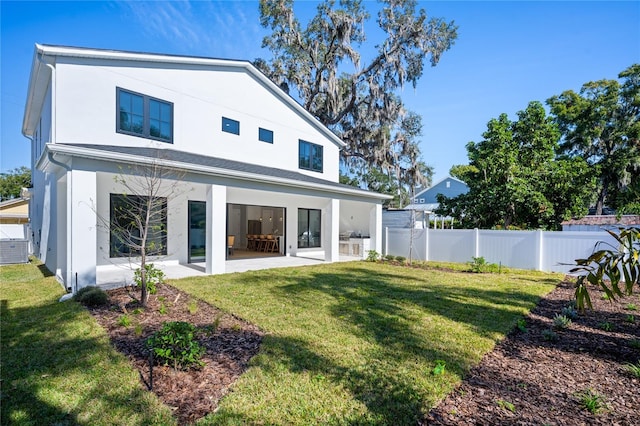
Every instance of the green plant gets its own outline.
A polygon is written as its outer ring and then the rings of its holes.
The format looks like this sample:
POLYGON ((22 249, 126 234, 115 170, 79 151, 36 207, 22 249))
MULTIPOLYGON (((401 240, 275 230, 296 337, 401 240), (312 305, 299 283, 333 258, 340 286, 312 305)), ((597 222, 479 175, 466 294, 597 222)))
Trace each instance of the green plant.
POLYGON ((507 401, 500 399, 498 400, 497 401, 497 405, 503 409, 510 411, 515 413, 516 409, 514 404, 508 401, 507 401))
POLYGON ((637 378, 640 378, 640 361, 639 361, 635 364, 629 363, 625 364, 625 370, 632 375, 637 378))
POLYGON ((192 298, 189 302, 188 307, 187 307, 189 312, 191 315, 195 315, 197 313, 198 309, 198 305, 197 300, 193 299, 192 298))
POLYGON ((626 322, 633 323, 637 322, 636 321, 635 315, 629 314, 626 317, 626 322))
POLYGON ((135 315, 138 315, 144 312, 144 310, 140 308, 136 308, 131 312, 135 315))
POLYGON ((482 257, 472 257, 472 261, 467 263, 470 267, 472 272, 477 273, 482 273, 484 269, 486 264, 486 260, 482 257))
POLYGON ((554 328, 559 329, 563 329, 568 327, 572 323, 571 319, 566 316, 567 315, 556 314, 553 319, 553 324, 554 328))
POLYGON ((443 374, 445 370, 446 362, 442 360, 435 360, 436 366, 433 368, 432 373, 435 375, 439 375, 443 374))
POLYGON ((384 256, 384 259, 387 261, 392 261, 396 258, 394 257, 396 256, 388 254, 384 256))
POLYGON ((367 255, 367 259, 366 260, 370 262, 375 262, 379 260, 380 258, 380 254, 375 250, 369 250, 367 255))
POLYGON ((141 336, 143 332, 143 328, 141 324, 136 324, 134 327, 134 334, 137 336, 141 336))
POLYGON ((164 302, 161 302, 159 309, 158 307, 158 311, 161 315, 165 315, 168 313, 168 309, 164 302))
POLYGON ((523 318, 519 318, 516 325, 519 330, 523 333, 526 333, 527 331, 526 324, 526 320, 523 318))
POLYGON ((607 407, 605 399, 602 395, 599 394, 591 388, 584 391, 576 393, 580 403, 584 408, 593 414, 596 414, 601 411, 607 407))
POLYGON ((631 227, 627 228, 619 227, 616 232, 609 230, 605 230, 617 242, 617 247, 601 241, 596 244, 593 252, 587 259, 576 259, 576 267, 570 270, 571 273, 580 273, 577 280, 575 294, 579 309, 583 310, 585 305, 592 309, 587 283, 599 286, 604 292, 607 298, 612 300, 625 294, 631 295, 635 286, 640 286, 640 227, 631 227), (601 246, 609 246, 606 248, 597 250, 601 246), (620 283, 624 283, 624 288, 620 287, 620 283))
POLYGON ((577 318, 577 311, 572 305, 568 305, 562 309, 561 314, 573 320, 577 318))
MULTIPOLYGON (((163 271, 155 267, 153 263, 147 263, 145 266, 145 273, 147 289, 150 294, 155 294, 157 291, 157 285, 163 283, 165 278, 165 275, 163 271)), ((134 282, 137 287, 140 287, 142 283, 141 268, 137 268, 134 272, 134 282)))
POLYGON ((559 337, 557 333, 550 329, 546 329, 548 330, 544 330, 542 333, 543 338, 548 341, 554 342, 559 340, 559 337))
POLYGON ((402 263, 405 262, 406 258, 403 256, 395 256, 395 260, 398 262, 402 263))
POLYGON ((86 306, 93 307, 105 305, 108 303, 108 296, 106 292, 100 288, 96 286, 88 286, 84 287, 77 291, 74 297, 76 301, 86 306))
POLYGON ((625 309, 635 311, 638 309, 636 304, 632 303, 630 303, 625 306, 625 309))
POLYGON ((640 349, 640 339, 633 339, 629 341, 629 346, 632 348, 636 349, 640 349))
POLYGON ((123 327, 127 327, 128 328, 131 324, 131 320, 127 314, 124 314, 120 316, 117 321, 117 324, 123 327))
POLYGON ((603 323, 599 323, 599 328, 605 331, 611 331, 614 329, 614 325, 612 323, 608 322, 601 322, 603 323))
POLYGON ((205 364, 200 360, 205 351, 194 338, 195 327, 190 323, 179 321, 163 323, 162 328, 151 336, 147 341, 147 345, 153 352, 157 360, 167 365, 172 364, 174 369, 187 369, 193 367, 199 367, 205 364))

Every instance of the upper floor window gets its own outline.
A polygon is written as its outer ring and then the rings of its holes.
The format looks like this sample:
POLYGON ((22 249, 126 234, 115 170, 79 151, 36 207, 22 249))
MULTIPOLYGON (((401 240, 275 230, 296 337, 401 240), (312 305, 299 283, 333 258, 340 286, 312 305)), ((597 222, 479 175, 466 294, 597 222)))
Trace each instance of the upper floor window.
POLYGON ((117 88, 117 107, 118 111, 117 120, 117 132, 173 143, 173 104, 169 102, 164 101, 144 95, 117 88))
POLYGON ((265 142, 269 143, 273 143, 273 131, 267 129, 261 128, 259 128, 259 132, 258 137, 259 135, 259 140, 265 142))
POLYGON ((238 121, 224 117, 222 117, 222 131, 238 135, 240 134, 240 125, 239 121, 238 121))
POLYGON ((323 170, 323 146, 311 143, 303 140, 299 140, 299 168, 313 171, 322 172, 323 170))

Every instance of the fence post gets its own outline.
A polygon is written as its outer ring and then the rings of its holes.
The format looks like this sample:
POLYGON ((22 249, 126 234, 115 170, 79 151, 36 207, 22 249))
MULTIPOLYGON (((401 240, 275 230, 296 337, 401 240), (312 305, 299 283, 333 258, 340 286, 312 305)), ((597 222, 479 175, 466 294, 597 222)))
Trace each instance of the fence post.
POLYGON ((536 232, 536 270, 541 271, 543 270, 543 257, 544 253, 543 238, 543 231, 539 229, 536 232))
POLYGON ((480 244, 479 237, 479 230, 478 228, 474 228, 474 257, 480 257, 479 242, 480 244))
POLYGON ((383 251, 383 255, 387 255, 388 253, 389 235, 388 230, 389 232, 389 227, 385 227, 384 230, 384 240, 383 251))
POLYGON ((425 230, 425 261, 429 261, 430 260, 429 251, 430 243, 429 236, 430 232, 429 231, 429 227, 427 226, 425 230))

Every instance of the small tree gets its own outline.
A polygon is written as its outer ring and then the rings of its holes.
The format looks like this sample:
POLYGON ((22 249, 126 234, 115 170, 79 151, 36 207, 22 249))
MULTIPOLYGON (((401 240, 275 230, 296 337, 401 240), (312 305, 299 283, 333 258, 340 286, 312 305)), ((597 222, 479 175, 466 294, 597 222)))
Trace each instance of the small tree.
POLYGON ((167 232, 168 202, 178 194, 178 187, 183 176, 182 172, 164 165, 162 159, 155 159, 152 163, 143 165, 134 165, 121 168, 121 173, 114 178, 115 182, 121 186, 123 191, 121 194, 112 194, 111 201, 110 216, 106 219, 99 216, 99 220, 110 230, 110 249, 112 253, 128 256, 132 262, 139 264, 140 302, 145 307, 149 296, 147 278, 147 261, 150 256, 160 256, 168 254, 166 242, 167 232))
POLYGON ((627 295, 632 294, 634 287, 640 286, 640 227, 624 228, 620 227, 617 232, 606 230, 617 241, 617 247, 601 241, 596 244, 594 251, 587 259, 576 259, 576 267, 569 272, 581 272, 577 279, 575 295, 579 310, 584 310, 585 305, 592 309, 592 305, 588 290, 588 284, 601 287, 610 300, 627 295), (624 289, 620 288, 620 282, 624 282, 624 289), (599 249, 602 245, 606 248, 599 249))

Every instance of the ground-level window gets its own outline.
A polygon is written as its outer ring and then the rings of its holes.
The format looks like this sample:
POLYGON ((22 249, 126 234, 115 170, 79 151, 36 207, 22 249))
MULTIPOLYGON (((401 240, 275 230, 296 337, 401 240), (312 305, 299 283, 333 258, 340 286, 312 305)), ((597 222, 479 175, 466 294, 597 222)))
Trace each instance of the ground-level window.
POLYGON ((150 220, 147 233, 148 233, 145 246, 147 255, 167 255, 167 199, 163 197, 154 197, 120 194, 110 194, 110 257, 139 256, 142 245, 142 236, 144 228, 141 222, 146 216, 146 212, 150 211, 150 220))
POLYGON ((321 210, 299 208, 298 211, 298 248, 321 247, 321 210))

